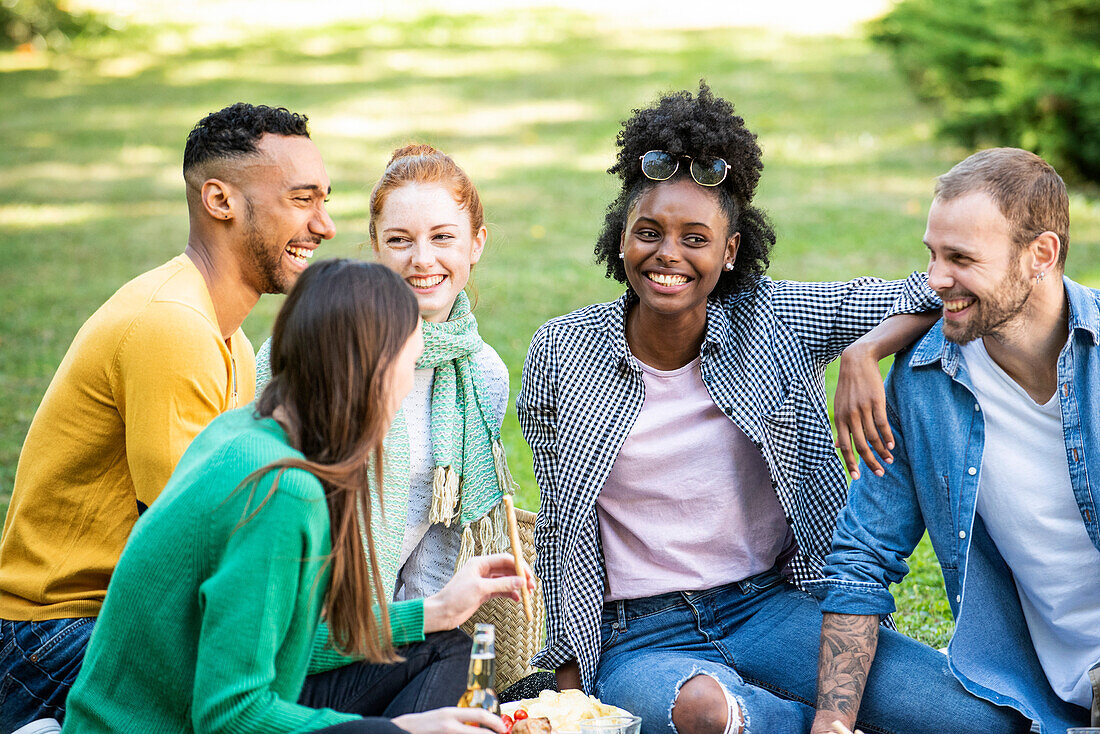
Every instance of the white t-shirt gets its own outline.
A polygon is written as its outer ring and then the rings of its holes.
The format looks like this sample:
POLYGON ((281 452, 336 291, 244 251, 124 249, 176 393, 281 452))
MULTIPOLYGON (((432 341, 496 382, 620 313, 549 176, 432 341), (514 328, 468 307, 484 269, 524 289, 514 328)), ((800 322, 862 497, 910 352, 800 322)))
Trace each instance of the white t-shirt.
POLYGON ((984 419, 985 438, 976 508, 999 551, 1013 573, 1027 625, 1040 662, 1055 693, 1064 700, 1087 708, 1091 705, 1092 689, 1086 672, 1100 661, 1100 552, 1090 541, 1071 486, 1058 391, 1046 404, 1039 405, 991 359, 980 337, 961 348, 984 419))

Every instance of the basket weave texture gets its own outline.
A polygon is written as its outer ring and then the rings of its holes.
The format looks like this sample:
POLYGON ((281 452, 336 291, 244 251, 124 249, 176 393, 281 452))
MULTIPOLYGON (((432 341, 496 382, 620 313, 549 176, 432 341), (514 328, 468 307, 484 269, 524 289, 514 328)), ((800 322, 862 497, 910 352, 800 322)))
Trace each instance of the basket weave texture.
MULTIPOLYGON (((461 628, 471 636, 475 623, 489 623, 495 625, 496 679, 496 691, 503 691, 517 681, 536 671, 528 662, 542 646, 545 627, 545 609, 542 601, 541 582, 536 578, 535 589, 531 596, 534 620, 529 624, 525 617, 522 603, 507 599, 495 598, 485 603, 461 628)), ((526 561, 533 567, 535 560, 534 531, 535 513, 517 508, 515 512, 522 551, 526 561)))

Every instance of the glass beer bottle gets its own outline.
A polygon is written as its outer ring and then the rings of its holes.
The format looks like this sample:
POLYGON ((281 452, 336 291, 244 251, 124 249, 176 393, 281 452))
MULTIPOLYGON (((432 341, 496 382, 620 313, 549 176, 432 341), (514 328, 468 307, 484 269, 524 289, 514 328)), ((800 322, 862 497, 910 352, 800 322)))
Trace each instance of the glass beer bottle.
POLYGON ((498 697, 495 691, 495 632, 493 624, 475 624, 471 656, 468 672, 467 689, 457 704, 460 707, 480 708, 497 715, 500 713, 498 697))

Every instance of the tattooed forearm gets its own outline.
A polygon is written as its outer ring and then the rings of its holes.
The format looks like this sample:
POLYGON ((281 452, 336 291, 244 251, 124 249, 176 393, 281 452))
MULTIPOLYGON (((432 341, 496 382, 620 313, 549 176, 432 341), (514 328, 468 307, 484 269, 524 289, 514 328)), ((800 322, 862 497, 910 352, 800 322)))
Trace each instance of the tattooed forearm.
POLYGON ((855 723, 868 675, 877 647, 879 618, 874 615, 850 615, 825 613, 823 617, 819 658, 818 685, 818 711, 833 713, 848 727, 855 723))

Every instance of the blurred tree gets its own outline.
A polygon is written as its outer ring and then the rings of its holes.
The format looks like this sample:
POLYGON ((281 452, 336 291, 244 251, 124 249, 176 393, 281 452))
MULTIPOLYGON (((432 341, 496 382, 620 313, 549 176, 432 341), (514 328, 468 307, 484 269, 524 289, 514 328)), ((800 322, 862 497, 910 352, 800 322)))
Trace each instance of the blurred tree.
POLYGON ((88 12, 73 12, 67 9, 64 0, 0 0, 0 46, 13 47, 31 43, 33 47, 58 49, 66 47, 74 37, 82 33, 103 32, 108 26, 100 17, 88 12))
POLYGON ((942 111, 941 132, 967 145, 1008 145, 1029 149, 1043 156, 1065 175, 1100 182, 1100 1, 1088 0, 901 0, 889 14, 871 24, 871 38, 891 48, 920 96, 942 111))

